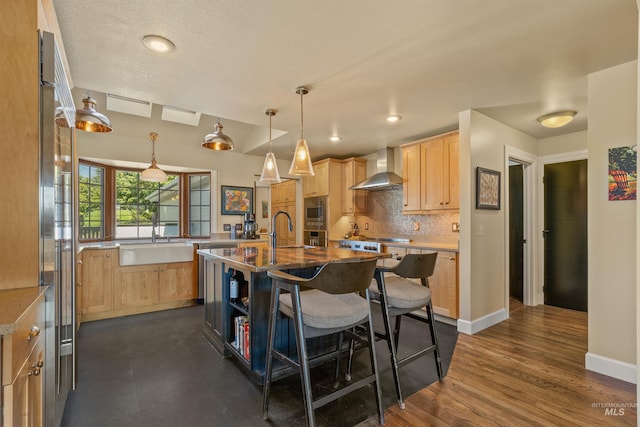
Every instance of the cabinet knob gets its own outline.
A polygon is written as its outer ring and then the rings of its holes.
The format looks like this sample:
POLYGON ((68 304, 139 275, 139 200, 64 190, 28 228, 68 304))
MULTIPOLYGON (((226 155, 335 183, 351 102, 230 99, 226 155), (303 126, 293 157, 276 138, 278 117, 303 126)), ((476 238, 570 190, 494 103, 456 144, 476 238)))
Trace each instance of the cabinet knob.
POLYGON ((109 256, 110 258, 110 254, 106 254, 107 259, 109 256))
POLYGON ((32 325, 28 333, 27 340, 29 341, 34 337, 35 337, 39 336, 40 332, 40 328, 36 325, 32 325))
POLYGON ((39 376, 41 372, 41 368, 39 367, 34 363, 29 371, 28 375, 31 376, 39 376))

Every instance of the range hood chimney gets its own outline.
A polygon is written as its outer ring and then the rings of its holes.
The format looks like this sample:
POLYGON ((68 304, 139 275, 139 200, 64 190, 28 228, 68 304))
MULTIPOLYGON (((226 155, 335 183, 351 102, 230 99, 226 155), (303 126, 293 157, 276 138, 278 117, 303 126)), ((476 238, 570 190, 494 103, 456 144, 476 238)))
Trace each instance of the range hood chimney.
POLYGON ((349 188, 351 190, 382 190, 397 187, 402 185, 403 181, 402 177, 394 173, 394 152, 393 148, 386 148, 377 151, 376 156, 376 174, 349 188))

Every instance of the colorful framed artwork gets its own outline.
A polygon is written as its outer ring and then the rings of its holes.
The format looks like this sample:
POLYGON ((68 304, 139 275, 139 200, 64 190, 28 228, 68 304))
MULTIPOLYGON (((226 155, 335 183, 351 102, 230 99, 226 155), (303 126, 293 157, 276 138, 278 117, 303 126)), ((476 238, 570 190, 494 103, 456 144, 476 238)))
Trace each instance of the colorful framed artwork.
POLYGON ((627 200, 636 200, 637 170, 637 146, 609 148, 608 152, 608 201, 627 200))
POLYGON ((221 186, 221 215, 242 215, 246 213, 253 213, 253 188, 249 187, 221 186))
POLYGON ((481 209, 500 210, 500 183, 501 173, 498 171, 477 167, 476 180, 476 209, 481 209))

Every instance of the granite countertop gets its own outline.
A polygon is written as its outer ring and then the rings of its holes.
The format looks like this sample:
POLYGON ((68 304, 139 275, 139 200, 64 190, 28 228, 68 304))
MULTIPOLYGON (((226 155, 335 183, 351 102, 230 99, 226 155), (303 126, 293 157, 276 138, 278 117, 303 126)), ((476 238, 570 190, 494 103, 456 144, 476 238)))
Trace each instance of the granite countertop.
POLYGON ((197 252, 207 258, 219 259, 232 266, 242 269, 246 269, 256 272, 275 270, 312 267, 323 265, 330 262, 341 261, 389 258, 391 254, 354 251, 346 249, 329 247, 309 247, 300 246, 296 247, 280 247, 273 249, 269 247, 216 249, 202 249, 197 252))
POLYGON ((457 252, 459 248, 458 242, 453 243, 445 242, 414 241, 413 241, 408 242, 383 242, 382 244, 387 247, 396 247, 422 249, 440 250, 447 251, 453 251, 457 252))
POLYGON ((38 298, 47 290, 47 286, 36 286, 32 287, 20 288, 0 291, 0 335, 13 334, 16 330, 16 323, 29 307, 31 307, 38 298))

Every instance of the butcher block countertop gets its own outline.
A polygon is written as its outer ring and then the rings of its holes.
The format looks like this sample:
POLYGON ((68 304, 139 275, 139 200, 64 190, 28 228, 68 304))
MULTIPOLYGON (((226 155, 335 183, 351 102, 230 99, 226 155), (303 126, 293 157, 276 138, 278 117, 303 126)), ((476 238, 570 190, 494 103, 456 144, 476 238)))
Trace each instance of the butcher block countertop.
POLYGON ((392 254, 362 252, 339 248, 325 247, 295 246, 297 247, 279 247, 275 249, 268 247, 260 247, 217 249, 206 249, 198 250, 198 254, 202 255, 206 258, 218 259, 235 268, 246 269, 255 272, 261 272, 271 270, 283 270, 318 266, 333 262, 388 258, 392 254))
POLYGON ((38 299, 47 289, 47 286, 35 286, 33 287, 20 288, 0 291, 0 335, 13 334, 16 330, 16 323, 22 316, 38 299))

